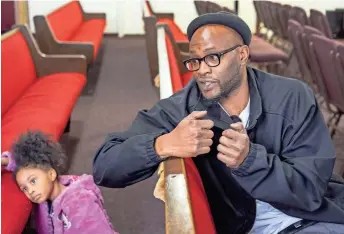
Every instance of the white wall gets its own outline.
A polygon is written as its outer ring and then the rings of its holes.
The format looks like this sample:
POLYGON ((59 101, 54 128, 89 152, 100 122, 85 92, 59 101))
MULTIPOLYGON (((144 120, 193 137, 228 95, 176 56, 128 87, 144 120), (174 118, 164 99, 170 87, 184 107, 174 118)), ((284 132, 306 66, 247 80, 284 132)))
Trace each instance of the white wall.
MULTIPOLYGON (((118 33, 120 36, 134 34, 143 34, 144 32, 142 18, 142 14, 143 0, 81 0, 81 3, 86 12, 105 12, 107 15, 107 22, 106 33, 118 33)), ((159 12, 170 12, 174 13, 176 22, 183 31, 186 32, 187 26, 197 15, 193 0, 151 0, 151 4, 154 11, 159 12)), ((289 4, 293 6, 299 6, 303 8, 308 12, 311 8, 319 10, 325 13, 325 11, 340 7, 344 9, 344 0, 282 0, 280 1, 275 1, 284 4, 289 4)), ((30 27, 34 31, 32 16, 40 14, 47 14, 62 5, 70 1, 71 0, 33 0, 29 2, 30 27)), ((239 16, 243 18, 254 33, 255 27, 256 14, 253 4, 253 0, 239 0, 239 16)), ((234 9, 234 0, 212 0, 223 6, 226 6, 231 9, 234 9)))

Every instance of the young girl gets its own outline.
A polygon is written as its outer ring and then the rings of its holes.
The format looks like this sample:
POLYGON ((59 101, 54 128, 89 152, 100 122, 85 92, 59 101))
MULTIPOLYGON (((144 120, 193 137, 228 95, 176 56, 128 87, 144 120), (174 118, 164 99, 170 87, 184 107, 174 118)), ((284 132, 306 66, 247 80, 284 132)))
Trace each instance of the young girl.
POLYGON ((59 172, 66 156, 63 152, 61 146, 57 143, 51 140, 45 135, 39 132, 30 132, 21 136, 14 146, 12 152, 4 152, 2 155, 2 165, 7 166, 7 169, 13 171, 15 179, 19 187, 32 202, 38 204, 34 209, 36 227, 38 234, 77 234, 81 233, 86 234, 114 234, 115 232, 103 207, 103 199, 100 191, 93 181, 93 177, 89 175, 75 176, 60 176, 59 172))

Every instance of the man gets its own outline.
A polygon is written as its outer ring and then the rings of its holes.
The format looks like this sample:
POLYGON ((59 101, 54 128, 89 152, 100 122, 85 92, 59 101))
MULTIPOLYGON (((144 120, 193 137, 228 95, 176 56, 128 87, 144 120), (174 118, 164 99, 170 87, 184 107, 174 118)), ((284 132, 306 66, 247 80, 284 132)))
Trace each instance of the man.
POLYGON ((300 233, 344 233, 344 186, 342 182, 334 181, 331 177, 335 159, 335 150, 312 90, 305 84, 297 80, 278 76, 247 67, 251 33, 245 22, 233 14, 221 12, 199 16, 189 24, 187 32, 190 43, 190 59, 184 62, 185 66, 194 73, 194 79, 182 90, 171 97, 160 101, 152 109, 140 111, 129 129, 125 132, 112 134, 98 152, 94 161, 94 176, 97 184, 114 188, 123 187, 139 182, 153 175, 161 162, 169 157, 193 158, 201 176, 218 233, 292 233, 296 231, 300 233))

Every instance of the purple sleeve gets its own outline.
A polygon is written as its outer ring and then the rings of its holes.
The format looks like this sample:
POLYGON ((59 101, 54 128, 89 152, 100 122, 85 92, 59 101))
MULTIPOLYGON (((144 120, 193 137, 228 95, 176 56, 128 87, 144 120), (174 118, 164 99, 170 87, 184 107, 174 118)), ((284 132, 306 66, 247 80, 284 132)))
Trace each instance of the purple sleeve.
POLYGON ((1 157, 4 158, 8 158, 8 162, 9 161, 7 166, 6 167, 5 166, 6 170, 10 171, 14 171, 14 170, 16 166, 16 164, 12 156, 12 153, 8 151, 6 151, 2 153, 1 157))

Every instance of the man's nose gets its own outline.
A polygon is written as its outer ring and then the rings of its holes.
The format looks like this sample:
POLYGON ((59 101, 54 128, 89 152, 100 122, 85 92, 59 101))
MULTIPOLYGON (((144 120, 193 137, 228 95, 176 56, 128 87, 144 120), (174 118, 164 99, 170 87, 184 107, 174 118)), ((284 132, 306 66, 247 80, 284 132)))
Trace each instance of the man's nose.
POLYGON ((198 71, 199 75, 201 76, 211 72, 211 68, 204 62, 206 61, 201 61, 199 70, 198 71))

